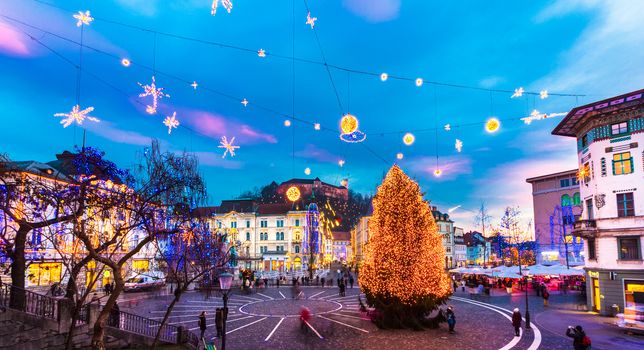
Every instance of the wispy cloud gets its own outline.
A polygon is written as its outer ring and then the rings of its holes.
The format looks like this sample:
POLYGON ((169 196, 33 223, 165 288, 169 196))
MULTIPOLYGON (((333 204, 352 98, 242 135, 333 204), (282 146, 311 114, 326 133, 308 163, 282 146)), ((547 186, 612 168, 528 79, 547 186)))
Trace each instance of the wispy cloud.
POLYGON ((241 169, 243 166, 243 162, 242 162, 228 158, 224 158, 219 154, 211 152, 194 152, 193 154, 197 156, 201 165, 229 169, 241 169))
POLYGON ((644 22, 641 17, 644 12, 644 1, 559 0, 547 7, 536 16, 535 22, 543 22, 553 20, 573 13, 583 11, 592 13, 593 18, 577 40, 568 51, 562 54, 555 69, 532 85, 533 89, 547 88, 554 92, 580 91, 594 93, 615 94, 641 88, 641 83, 644 79, 644 70, 640 69, 644 58, 644 22))
POLYGON ((221 115, 205 111, 196 110, 180 109, 177 113, 186 123, 199 132, 207 136, 215 138, 219 138, 223 136, 236 137, 237 141, 247 144, 260 143, 269 143, 273 144, 278 142, 276 136, 258 131, 249 125, 225 118, 221 115))
POLYGON ((470 158, 464 155, 457 156, 439 157, 438 167, 442 172, 441 177, 435 177, 434 172, 436 169, 436 158, 427 156, 410 158, 407 162, 411 165, 413 172, 425 178, 429 178, 440 181, 452 180, 463 174, 470 174, 472 170, 470 158))
POLYGON ((158 6, 158 0, 116 0, 117 3, 121 5, 121 6, 138 14, 146 16, 152 16, 156 15, 158 6))
POLYGON ((371 22, 382 22, 389 21, 398 17, 401 4, 401 0, 344 0, 343 5, 349 10, 355 14, 371 22))
POLYGON ((295 156, 315 160, 319 162, 326 162, 333 163, 339 161, 340 157, 332 154, 328 151, 324 149, 318 147, 312 144, 307 144, 304 149, 295 152, 295 156))
POLYGON ((150 145, 151 141, 150 137, 134 131, 123 130, 116 127, 111 123, 103 121, 99 123, 93 123, 89 122, 84 124, 86 129, 101 137, 111 140, 118 143, 134 145, 140 145, 145 146, 150 145))
MULTIPOLYGON (((551 135, 549 128, 541 128, 518 133, 517 137, 508 143, 508 147, 512 148, 519 149, 525 153, 532 155, 547 152, 563 152, 574 155, 576 148, 576 142, 575 138, 565 137, 556 137, 551 135)), ((539 121, 533 122, 538 123, 539 121)))
POLYGON ((480 86, 484 88, 493 88, 497 86, 505 81, 505 78, 497 76, 491 76, 483 79, 479 82, 479 86, 480 86))
POLYGON ((25 57, 34 55, 34 50, 28 46, 29 41, 28 37, 6 22, 0 21, 0 52, 14 56, 25 57))

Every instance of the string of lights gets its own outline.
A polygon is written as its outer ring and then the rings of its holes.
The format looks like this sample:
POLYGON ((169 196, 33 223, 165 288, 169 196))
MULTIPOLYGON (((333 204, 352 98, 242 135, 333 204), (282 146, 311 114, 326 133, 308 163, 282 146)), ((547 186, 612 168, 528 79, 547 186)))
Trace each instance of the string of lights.
MULTIPOLYGON (((573 93, 554 93, 546 90, 536 91, 526 91, 522 87, 513 90, 488 88, 477 86, 436 81, 417 77, 410 77, 399 75, 384 73, 380 73, 337 65, 326 62, 326 60, 318 61, 295 56, 284 55, 270 51, 265 51, 266 54, 276 58, 287 60, 293 60, 304 63, 323 66, 327 69, 333 69, 371 77, 375 77, 384 81, 390 79, 408 82, 414 82, 417 86, 428 85, 432 85, 456 88, 508 94, 514 95, 517 91, 521 91, 520 96, 525 95, 534 95, 542 98, 551 96, 570 97, 584 97, 588 96, 587 94, 573 93), (382 79, 383 74, 388 78, 382 79)), ((259 50, 241 46, 215 41, 203 39, 147 28, 102 17, 93 17, 98 21, 160 35, 171 38, 224 48, 257 55, 259 50)), ((32 0, 38 3, 71 13, 77 12, 70 9, 41 0, 32 0)))

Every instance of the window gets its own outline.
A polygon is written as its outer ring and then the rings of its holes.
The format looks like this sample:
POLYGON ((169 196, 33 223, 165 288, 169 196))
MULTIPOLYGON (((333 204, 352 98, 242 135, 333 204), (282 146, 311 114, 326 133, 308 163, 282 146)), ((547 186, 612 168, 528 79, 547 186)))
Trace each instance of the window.
POLYGON ((298 227, 300 226, 300 220, 299 219, 295 219, 295 226, 298 227))
POLYGON ((250 241, 250 232, 246 232, 246 240, 249 241, 250 241))
POLYGON ((246 228, 250 228, 250 220, 246 220, 246 228))
POLYGON ((588 258, 591 260, 596 260, 596 251, 595 240, 594 238, 590 238, 587 240, 588 250, 588 258))
POLYGON ((237 223, 236 221, 232 221, 231 224, 231 228, 237 228, 237 223))
POLYGON ((571 204, 571 199, 569 195, 567 194, 565 194, 561 196, 561 206, 563 207, 570 206, 571 204))
POLYGON ((260 253, 266 253, 267 251, 267 246, 260 246, 260 253))
POLYGON ((268 224, 267 220, 261 220, 260 223, 260 227, 264 228, 268 227, 268 224))
POLYGON ((587 216, 587 220, 594 220, 593 207, 592 198, 590 198, 586 200, 586 206, 587 216))
POLYGON ((617 194, 617 203, 618 217, 626 217, 635 215, 634 210, 634 201, 632 191, 627 193, 623 193, 617 194))
POLYGON ((613 154, 613 175, 618 175, 629 174, 633 172, 633 165, 632 158, 630 152, 625 152, 621 153, 613 154))
POLYGON ((284 227, 284 220, 277 220, 276 223, 277 227, 284 227))
POLYGON ((612 124, 611 127, 611 134, 614 135, 618 135, 623 134, 628 132, 628 123, 626 122, 619 122, 621 123, 612 124))
POLYGON ((295 245, 294 247, 294 251, 296 254, 300 253, 300 249, 299 245, 295 245))
POLYGON ((588 145, 588 134, 586 134, 582 136, 581 142, 582 148, 586 148, 588 145))
POLYGON ((277 246, 276 249, 277 252, 283 252, 284 250, 284 246, 277 246))
POLYGON ((590 167, 589 163, 585 163, 582 168, 579 175, 583 178, 584 183, 589 183, 591 179, 590 176, 590 167))
POLYGON ((618 240, 619 258, 621 260, 640 260, 641 258, 639 243, 639 237, 621 237, 616 239, 618 240))
POLYGON ((569 187, 570 185, 570 179, 561 179, 560 182, 560 187, 564 188, 565 187, 569 187))
POLYGON ((222 222, 221 221, 217 221, 217 224, 218 228, 222 228, 222 222))
POLYGON ((284 232, 277 232, 276 235, 276 240, 284 240, 284 232))
POLYGON ((574 178, 571 178, 571 183, 573 186, 577 186, 579 183, 577 178, 576 177, 572 177, 574 178))
POLYGON ((262 232, 264 233, 260 233, 260 240, 268 240, 268 233, 262 232))
POLYGON ((580 193, 579 192, 575 192, 573 196, 573 205, 577 206, 581 205, 580 193))

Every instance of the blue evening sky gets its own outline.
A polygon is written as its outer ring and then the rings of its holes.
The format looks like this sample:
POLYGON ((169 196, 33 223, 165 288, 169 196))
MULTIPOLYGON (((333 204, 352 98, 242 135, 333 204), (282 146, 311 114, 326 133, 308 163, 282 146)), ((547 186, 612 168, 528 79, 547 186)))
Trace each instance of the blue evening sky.
MULTIPOLYGON (((471 228, 475 209, 485 200, 497 223, 504 205, 519 205, 527 222, 532 214, 531 190, 525 178, 576 168, 575 141, 549 135, 561 117, 524 124, 520 119, 535 109, 547 113, 566 112, 575 106, 640 88, 644 78, 643 1, 486 1, 452 2, 384 0, 307 0, 319 40, 329 64, 370 72, 486 88, 513 90, 521 86, 527 90, 588 95, 581 98, 552 96, 544 100, 532 96, 510 99, 510 94, 430 85, 416 87, 413 82, 369 76, 330 69, 342 104, 340 108, 326 70, 320 65, 297 61, 295 65, 295 116, 328 130, 315 131, 312 125, 294 121, 292 127, 284 127, 284 114, 292 113, 292 61, 278 56, 291 56, 293 33, 292 1, 234 1, 231 14, 220 5, 216 16, 210 16, 211 0, 158 0, 46 1, 57 8, 32 0, 2 0, 0 14, 48 31, 53 35, 0 16, 0 150, 16 160, 50 161, 58 153, 82 142, 81 127, 63 128, 53 113, 69 111, 76 102, 76 68, 27 36, 26 32, 75 64, 79 58, 79 46, 56 36, 78 41, 81 34, 71 11, 88 10, 97 19, 84 29, 83 73, 80 98, 81 107, 93 106, 100 123, 86 122, 88 144, 105 150, 108 157, 124 168, 136 162, 138 152, 154 138, 161 139, 164 149, 197 153, 208 184, 211 205, 236 196, 243 190, 293 177, 317 177, 335 184, 348 177, 350 189, 372 194, 385 171, 396 161, 420 183, 428 198, 443 210, 461 205, 451 213, 459 226, 471 228), (160 100, 158 115, 146 114, 137 82, 150 83, 152 62, 156 61, 156 81, 171 97, 160 100), (367 138, 364 144, 346 144, 339 139, 338 121, 347 110, 356 115, 367 138), (154 34, 114 22, 251 49, 244 51, 157 35, 154 60, 154 34), (234 137, 240 148, 234 158, 221 159, 220 136, 234 137), (500 132, 485 134, 482 123, 492 114, 503 121, 500 132), (182 126, 169 136, 162 120, 175 111, 182 126), (416 141, 411 147, 402 144, 403 131, 415 131, 416 141), (461 154, 453 148, 456 137, 464 142, 461 154), (433 177, 437 157, 443 176, 433 177), (119 63, 123 56, 133 61, 127 69, 119 63), (265 58, 257 57, 256 49, 268 52, 265 58), (250 102, 246 108, 239 102, 245 97, 250 102), (396 160, 397 152, 404 152, 404 160, 396 160), (188 84, 194 80, 200 85, 195 90, 188 84), (337 165, 339 158, 346 161, 344 168, 337 165), (449 122, 451 131, 441 129, 449 122)), ((295 0, 295 56, 305 60, 322 61, 313 30, 306 23, 305 1, 295 0)))

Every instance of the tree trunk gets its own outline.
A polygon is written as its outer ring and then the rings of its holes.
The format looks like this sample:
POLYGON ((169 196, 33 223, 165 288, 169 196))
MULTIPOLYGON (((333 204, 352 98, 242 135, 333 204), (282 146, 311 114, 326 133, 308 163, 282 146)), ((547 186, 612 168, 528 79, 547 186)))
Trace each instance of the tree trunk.
POLYGON ((26 300, 25 285, 26 260, 25 253, 25 248, 27 235, 31 229, 30 227, 24 225, 20 225, 15 237, 14 249, 12 253, 11 270, 11 274, 12 286, 17 288, 12 288, 10 296, 10 307, 19 310, 24 310, 26 300))
POLYGON ((92 337, 91 344, 92 350, 105 350, 105 329, 107 320, 117 299, 123 290, 124 286, 124 281, 121 275, 121 265, 116 269, 112 269, 112 273, 114 277, 115 286, 99 315, 93 327, 94 331, 92 337))
POLYGON ((185 290, 187 285, 181 286, 179 283, 176 290, 175 289, 174 297, 171 303, 168 307, 163 319, 157 331, 152 347, 153 350, 155 350, 162 331, 163 326, 165 325, 176 303, 178 303, 182 295, 185 290))

